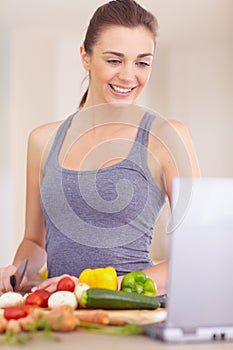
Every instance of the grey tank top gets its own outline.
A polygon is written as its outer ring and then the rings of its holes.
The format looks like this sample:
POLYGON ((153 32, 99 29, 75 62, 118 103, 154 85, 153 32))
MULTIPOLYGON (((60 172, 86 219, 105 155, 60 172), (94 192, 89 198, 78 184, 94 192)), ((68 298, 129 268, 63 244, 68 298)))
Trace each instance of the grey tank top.
POLYGON ((134 270, 141 270, 153 265, 149 255, 149 251, 154 225, 160 211, 165 201, 165 197, 156 184, 150 172, 147 162, 147 148, 149 131, 155 115, 146 112, 141 121, 136 138, 127 157, 118 163, 111 166, 96 170, 78 171, 66 169, 59 164, 58 156, 68 129, 74 115, 69 116, 61 125, 58 130, 44 169, 44 177, 41 186, 41 205, 43 212, 46 231, 46 240, 47 262, 49 277, 57 276, 63 274, 70 274, 78 277, 83 269, 112 266, 116 269, 119 276, 134 270))

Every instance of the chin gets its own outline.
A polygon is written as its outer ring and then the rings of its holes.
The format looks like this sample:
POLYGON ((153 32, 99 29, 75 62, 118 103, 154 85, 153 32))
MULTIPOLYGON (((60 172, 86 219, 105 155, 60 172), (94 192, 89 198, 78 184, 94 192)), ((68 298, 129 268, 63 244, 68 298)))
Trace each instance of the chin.
POLYGON ((109 100, 110 103, 126 104, 131 104, 135 102, 136 98, 136 96, 118 97, 112 96, 109 100))

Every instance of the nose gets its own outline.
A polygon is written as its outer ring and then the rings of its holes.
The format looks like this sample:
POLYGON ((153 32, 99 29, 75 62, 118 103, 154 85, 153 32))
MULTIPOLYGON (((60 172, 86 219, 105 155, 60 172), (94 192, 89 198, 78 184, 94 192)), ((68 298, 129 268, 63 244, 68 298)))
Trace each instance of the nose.
POLYGON ((131 82, 135 81, 135 74, 133 65, 129 63, 125 63, 123 64, 122 64, 118 73, 118 78, 123 81, 126 82, 131 82))

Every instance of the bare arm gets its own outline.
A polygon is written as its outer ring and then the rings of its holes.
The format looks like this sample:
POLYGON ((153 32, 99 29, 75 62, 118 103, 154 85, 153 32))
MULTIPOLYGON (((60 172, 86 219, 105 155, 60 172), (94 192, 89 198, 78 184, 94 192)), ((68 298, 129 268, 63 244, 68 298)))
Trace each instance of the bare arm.
POLYGON ((28 270, 28 275, 32 275, 38 272, 45 262, 46 256, 44 248, 45 242, 45 231, 42 212, 40 204, 40 189, 41 167, 41 163, 43 152, 43 128, 41 127, 32 131, 29 137, 28 143, 27 166, 27 182, 26 205, 25 231, 23 240, 19 246, 14 259, 13 264, 17 266, 23 258, 27 257, 29 259, 28 270))
POLYGON ((167 150, 164 155, 164 159, 162 163, 163 168, 167 194, 171 204, 172 189, 172 185, 174 177, 190 177, 200 177, 201 174, 195 150, 191 139, 190 134, 186 126, 179 122, 175 121, 169 121, 170 127, 168 133, 168 138, 171 133, 171 138, 167 142, 167 150))
POLYGON ((167 120, 159 117, 157 117, 152 125, 149 141, 149 150, 155 163, 156 162, 160 164, 161 174, 163 178, 164 190, 166 196, 171 204, 172 188, 172 184, 175 177, 181 178, 184 177, 200 177, 201 175, 196 153, 188 130, 186 126, 180 122, 175 120, 167 120))
MULTIPOLYGON (((28 141, 27 166, 26 202, 26 208, 25 229, 24 236, 16 252, 12 265, 0 269, 0 294, 5 291, 12 290, 9 277, 16 269, 16 268, 24 258, 28 258, 29 260, 27 271, 28 278, 29 277, 37 273, 44 264, 46 260, 45 243, 45 230, 42 210, 40 204, 40 183, 43 176, 42 163, 44 153, 49 141, 57 128, 58 123, 51 123, 37 128, 31 132, 28 141)), ((25 278, 22 284, 26 283, 27 278, 25 278)))
MULTIPOLYGON (((172 185, 174 177, 200 177, 201 174, 197 158, 189 132, 187 128, 182 123, 175 121, 160 120, 159 123, 155 123, 152 128, 151 143, 150 151, 159 163, 162 171, 165 190, 165 194, 166 194, 170 203, 171 203, 172 193, 172 185)), ((158 288, 158 295, 161 294, 167 293, 168 273, 169 263, 166 261, 144 270, 148 276, 152 278, 156 283, 158 288)))
POLYGON ((24 237, 16 253, 13 264, 17 266, 24 257, 28 257, 29 261, 28 268, 28 274, 29 276, 37 273, 44 264, 46 260, 45 245, 45 231, 43 215, 40 203, 40 187, 43 175, 44 164, 50 150, 57 128, 60 124, 60 122, 55 123, 50 123, 37 128, 31 132, 28 142, 27 167, 27 182, 26 205, 26 209, 25 232, 24 237))
POLYGON ((169 262, 165 261, 164 262, 157 264, 144 270, 148 277, 152 278, 156 283, 158 289, 157 290, 157 295, 167 294, 168 274, 168 263, 169 262))

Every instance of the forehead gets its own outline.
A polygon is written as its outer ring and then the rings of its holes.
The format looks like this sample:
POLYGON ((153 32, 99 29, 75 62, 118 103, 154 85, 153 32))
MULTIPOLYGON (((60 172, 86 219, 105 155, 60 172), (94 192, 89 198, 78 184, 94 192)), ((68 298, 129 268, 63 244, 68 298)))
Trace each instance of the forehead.
POLYGON ((101 32, 99 36, 98 41, 95 46, 94 51, 109 51, 115 51, 124 53, 131 52, 140 53, 149 52, 153 53, 154 49, 154 39, 152 34, 146 27, 142 26, 138 26, 134 28, 129 28, 122 26, 111 26, 109 27, 105 27, 101 32))

